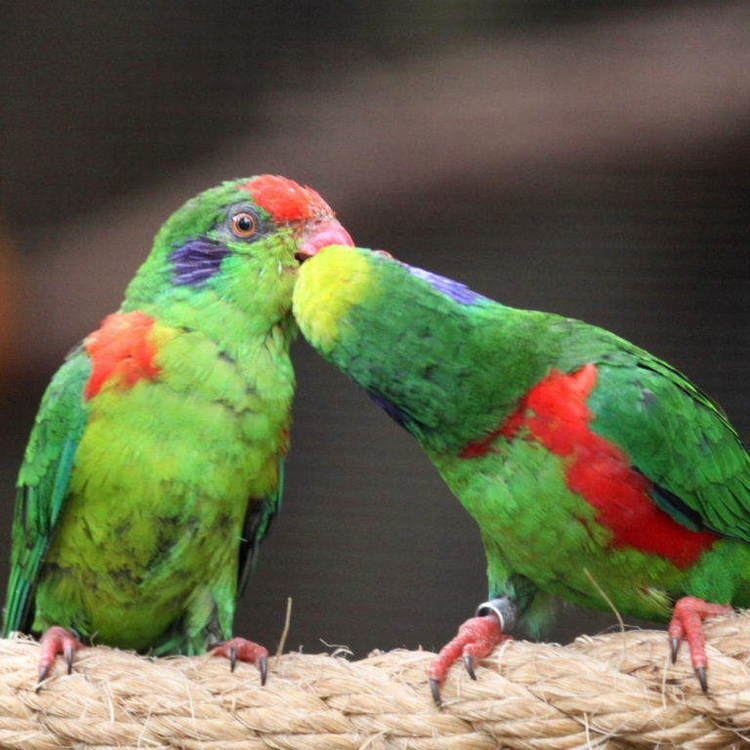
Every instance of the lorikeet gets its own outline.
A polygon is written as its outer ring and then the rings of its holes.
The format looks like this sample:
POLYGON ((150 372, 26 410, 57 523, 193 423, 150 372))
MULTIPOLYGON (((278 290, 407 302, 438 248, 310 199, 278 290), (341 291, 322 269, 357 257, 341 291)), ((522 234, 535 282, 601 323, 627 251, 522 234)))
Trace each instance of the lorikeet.
POLYGON ((451 489, 478 524, 488 560, 489 600, 441 652, 430 673, 435 700, 449 667, 461 654, 471 675, 475 658, 486 655, 519 622, 537 634, 551 615, 555 595, 588 607, 615 608, 632 616, 670 623, 673 659, 683 638, 688 642, 696 673, 705 690, 707 664, 701 626, 702 617, 750 605, 750 461, 746 450, 721 408, 673 367, 610 332, 582 322, 547 313, 509 308, 482 296, 459 283, 368 250, 333 247, 304 263, 295 286, 293 311, 302 332, 315 349, 358 382, 389 415, 416 437, 451 489))
POLYGON ((161 654, 202 652, 219 642, 218 653, 256 663, 265 681, 267 650, 242 638, 231 640, 236 602, 281 499, 284 457, 289 445, 290 412, 296 383, 288 349, 297 329, 291 316, 292 291, 300 259, 333 242, 352 243, 320 195, 283 177, 267 175, 227 182, 195 197, 174 213, 159 230, 150 254, 128 287, 121 307, 71 352, 44 394, 19 475, 13 529, 12 564, 2 631, 44 632, 39 673, 44 680, 59 652, 65 655, 69 671, 80 639, 161 654))

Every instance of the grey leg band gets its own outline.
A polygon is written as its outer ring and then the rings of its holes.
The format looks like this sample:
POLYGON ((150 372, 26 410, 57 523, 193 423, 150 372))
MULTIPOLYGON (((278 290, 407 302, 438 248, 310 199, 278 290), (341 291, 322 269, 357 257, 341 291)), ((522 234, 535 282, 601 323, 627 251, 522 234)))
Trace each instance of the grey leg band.
POLYGON ((493 614, 498 618, 502 632, 507 633, 512 630, 516 623, 517 609, 516 605, 507 597, 502 597, 496 599, 490 600, 479 605, 476 611, 476 616, 484 616, 493 614))

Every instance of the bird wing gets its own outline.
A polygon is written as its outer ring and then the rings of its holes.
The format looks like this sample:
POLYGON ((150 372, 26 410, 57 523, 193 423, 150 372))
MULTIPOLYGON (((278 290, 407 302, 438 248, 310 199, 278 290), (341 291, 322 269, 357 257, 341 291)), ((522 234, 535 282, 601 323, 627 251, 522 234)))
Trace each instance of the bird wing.
POLYGON ((599 381, 589 403, 596 416, 591 426, 594 431, 615 443, 627 452, 634 466, 655 484, 651 493, 655 502, 676 520, 689 528, 709 528, 722 534, 750 541, 750 456, 721 408, 677 369, 641 350, 636 350, 621 358, 611 358, 599 364, 599 381))
POLYGON ((284 484, 284 458, 280 457, 278 461, 278 480, 275 490, 266 497, 252 500, 249 504, 246 515, 239 559, 239 577, 238 596, 242 595, 249 579, 256 566, 262 541, 268 533, 273 519, 281 506, 284 484))
POLYGON ((31 605, 40 571, 65 506, 77 448, 87 423, 89 410, 84 398, 84 392, 91 373, 91 361, 81 345, 72 352, 53 378, 43 397, 19 473, 12 533, 11 570, 4 613, 3 634, 7 636, 12 631, 28 629, 31 625, 31 605))

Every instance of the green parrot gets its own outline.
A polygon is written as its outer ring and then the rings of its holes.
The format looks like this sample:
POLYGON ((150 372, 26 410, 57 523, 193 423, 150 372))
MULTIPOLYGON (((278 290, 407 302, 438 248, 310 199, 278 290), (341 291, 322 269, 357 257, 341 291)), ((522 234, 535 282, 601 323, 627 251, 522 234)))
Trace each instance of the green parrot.
POLYGON ((330 242, 351 244, 351 238, 316 191, 279 176, 266 175, 224 183, 193 198, 171 216, 156 235, 152 251, 129 285, 122 306, 71 352, 45 392, 18 476, 11 558, 3 630, 42 633, 39 681, 45 680, 58 654, 63 654, 70 672, 75 652, 85 641, 160 654, 197 654, 214 645, 217 654, 258 664, 263 683, 267 672, 267 649, 241 638, 232 639, 236 604, 282 496, 284 456, 287 452, 295 381, 289 350, 297 329, 291 316, 292 291, 300 261, 330 242))
POLYGON ((436 703, 449 666, 461 655, 471 676, 475 659, 485 656, 519 623, 537 636, 552 617, 554 597, 603 610, 613 605, 622 613, 656 621, 669 621, 673 661, 683 638, 688 642, 696 674, 705 691, 708 682, 701 619, 750 604, 750 458, 721 408, 672 366, 606 330, 558 315, 510 308, 479 295, 460 283, 394 260, 383 252, 332 246, 302 265, 294 292, 293 313, 304 336, 316 350, 359 383, 386 412, 417 439, 450 488, 479 526, 488 564, 489 599, 440 653, 429 674, 436 703))

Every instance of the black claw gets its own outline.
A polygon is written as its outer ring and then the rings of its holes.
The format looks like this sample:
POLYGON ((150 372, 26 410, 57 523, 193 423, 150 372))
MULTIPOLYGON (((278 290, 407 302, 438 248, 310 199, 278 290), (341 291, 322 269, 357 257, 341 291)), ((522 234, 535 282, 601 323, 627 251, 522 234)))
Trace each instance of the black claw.
POLYGON ((260 678, 261 686, 264 686, 266 684, 268 672, 268 656, 262 656, 259 660, 258 665, 260 673, 260 678))
POLYGON ((34 692, 39 692, 42 686, 42 684, 48 676, 50 672, 51 668, 51 664, 45 664, 40 666, 38 673, 38 682, 34 692))
POLYGON ((236 647, 232 646, 230 649, 229 657, 230 659, 230 672, 234 672, 236 667, 237 661, 238 652, 236 647))
POLYGON ((704 694, 708 694, 707 671, 705 666, 695 667, 695 673, 704 694))
POLYGON ((64 659, 66 664, 67 670, 68 675, 72 674, 74 657, 75 652, 74 648, 70 646, 66 646, 64 650, 64 659))
POLYGON ((477 679, 474 668, 474 659, 472 654, 468 653, 464 655, 463 660, 464 664, 469 675, 472 680, 476 680, 477 679))
POLYGON ((433 700, 436 706, 440 707, 442 704, 440 689, 440 682, 437 678, 429 678, 429 682, 433 700))
POLYGON ((680 648, 682 640, 681 638, 673 637, 670 640, 671 656, 671 660, 672 664, 676 663, 677 658, 680 648))

